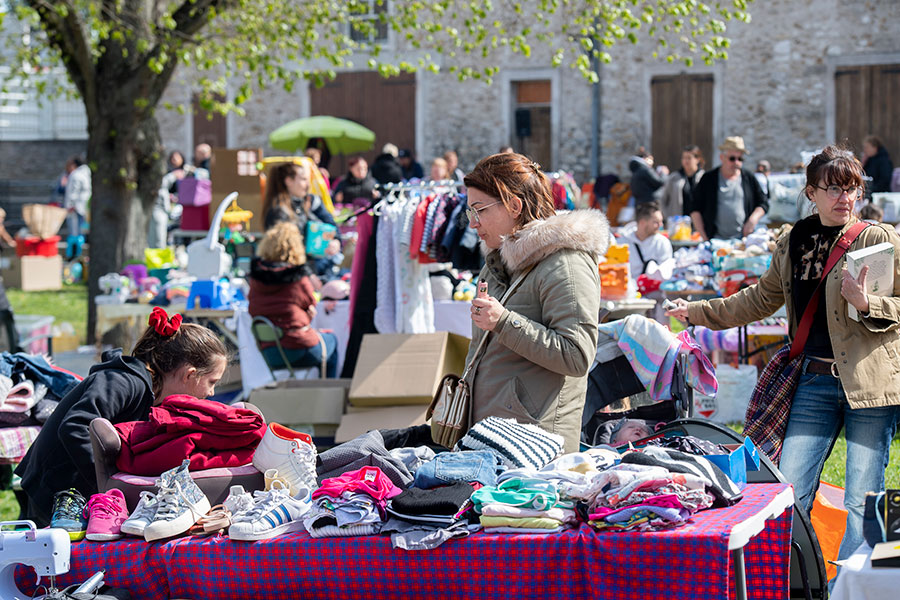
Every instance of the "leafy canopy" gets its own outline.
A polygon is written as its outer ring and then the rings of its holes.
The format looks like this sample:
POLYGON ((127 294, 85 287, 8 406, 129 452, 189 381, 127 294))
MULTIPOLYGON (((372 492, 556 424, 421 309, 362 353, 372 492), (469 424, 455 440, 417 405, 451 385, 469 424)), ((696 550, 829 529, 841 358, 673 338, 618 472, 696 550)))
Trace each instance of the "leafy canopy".
MULTIPOLYGON (((266 0, 7 0, 0 7, 0 25, 23 27, 27 33, 7 36, 7 50, 13 53, 11 77, 29 75, 62 61, 83 98, 98 75, 107 79, 138 74, 168 80, 178 64, 196 69, 203 109, 236 110, 250 98, 253 89, 280 83, 289 91, 301 76, 320 84, 339 69, 349 67, 378 69, 384 76, 417 69, 450 71, 459 77, 489 80, 498 72, 499 57, 509 52, 528 57, 542 45, 554 66, 570 65, 591 81, 597 80, 590 58, 611 62, 610 48, 618 42, 648 40, 654 56, 669 62, 681 61, 690 66, 697 57, 705 63, 727 58, 726 23, 734 20, 749 22, 748 1, 704 2, 694 0, 266 0), (228 81, 237 86, 228 102, 221 102, 228 81), (391 32, 386 44, 377 33, 391 32), (104 67, 119 65, 115 74, 104 67)), ((154 98, 136 99, 136 109, 154 105, 154 98)))

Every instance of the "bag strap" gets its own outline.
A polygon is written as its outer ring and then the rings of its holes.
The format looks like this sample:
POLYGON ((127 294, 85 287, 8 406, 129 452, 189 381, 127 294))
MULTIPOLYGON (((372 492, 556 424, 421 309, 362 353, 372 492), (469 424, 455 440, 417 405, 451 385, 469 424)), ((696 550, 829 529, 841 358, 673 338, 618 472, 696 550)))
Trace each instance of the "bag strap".
POLYGON ((869 224, 861 220, 849 228, 840 238, 828 258, 820 281, 813 293, 799 323, 795 337, 791 345, 789 360, 793 360, 802 353, 817 309, 823 286, 830 272, 841 259, 855 240, 869 224))
MULTIPOLYGON (((482 337, 472 357, 472 359, 466 366, 460 378, 465 379, 479 358, 489 336, 490 332, 488 330, 482 337)), ((533 267, 529 267, 518 276, 511 284, 499 301, 502 306, 511 296, 513 291, 521 284, 525 277, 529 274, 533 267)))

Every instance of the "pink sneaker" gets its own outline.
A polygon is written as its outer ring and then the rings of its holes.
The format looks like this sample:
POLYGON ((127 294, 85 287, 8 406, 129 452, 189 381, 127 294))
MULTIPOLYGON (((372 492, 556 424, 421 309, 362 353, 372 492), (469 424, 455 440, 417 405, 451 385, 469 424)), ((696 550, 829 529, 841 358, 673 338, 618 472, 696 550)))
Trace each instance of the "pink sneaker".
POLYGON ((100 493, 92 495, 84 510, 85 516, 89 519, 87 527, 86 539, 96 541, 106 541, 115 540, 121 537, 121 526, 129 516, 127 510, 125 499, 121 490, 113 488, 108 493, 100 493))

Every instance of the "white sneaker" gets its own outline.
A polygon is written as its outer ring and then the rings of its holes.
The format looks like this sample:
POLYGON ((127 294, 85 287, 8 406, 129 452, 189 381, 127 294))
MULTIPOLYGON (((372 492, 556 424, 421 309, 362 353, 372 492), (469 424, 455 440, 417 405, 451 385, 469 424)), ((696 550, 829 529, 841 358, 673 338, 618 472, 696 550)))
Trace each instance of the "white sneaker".
POLYGON ((158 506, 158 501, 156 495, 147 491, 142 491, 137 506, 127 520, 122 523, 121 530, 122 533, 136 536, 143 536, 145 528, 154 520, 158 506))
POLYGON ((249 541, 269 539, 281 534, 305 529, 302 518, 309 510, 311 505, 309 488, 302 489, 298 497, 291 496, 286 488, 282 487, 277 481, 269 492, 255 492, 254 506, 248 511, 234 518, 228 532, 229 537, 234 540, 249 541))
POLYGON ((181 466, 167 471, 161 475, 157 499, 159 503, 154 520, 144 530, 144 537, 147 542, 171 537, 184 533, 212 508, 209 500, 192 479, 188 471, 189 460, 185 459, 181 466))
POLYGON ((233 485, 230 489, 229 496, 224 500, 223 505, 232 515, 232 522, 237 516, 246 512, 252 508, 254 504, 252 495, 244 490, 243 485, 233 485))
POLYGON ((296 497, 301 490, 318 488, 316 468, 317 451, 309 435, 295 431, 276 423, 271 422, 253 456, 252 463, 260 472, 265 473, 271 469, 277 470, 277 475, 289 483, 291 495, 296 497))

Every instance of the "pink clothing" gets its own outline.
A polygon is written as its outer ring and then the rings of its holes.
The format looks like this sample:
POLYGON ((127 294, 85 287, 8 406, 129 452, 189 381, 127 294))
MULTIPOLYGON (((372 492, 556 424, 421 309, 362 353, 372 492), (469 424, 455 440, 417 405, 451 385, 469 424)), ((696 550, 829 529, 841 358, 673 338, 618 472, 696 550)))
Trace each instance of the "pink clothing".
POLYGON ((394 485, 388 477, 377 467, 366 466, 354 471, 347 472, 337 477, 325 479, 320 487, 312 493, 312 499, 327 495, 336 498, 340 497, 343 492, 354 492, 364 493, 370 496, 381 504, 387 500, 401 493, 401 489, 394 485))
POLYGON ((639 503, 615 508, 600 506, 595 507, 589 516, 590 520, 601 520, 610 515, 628 509, 632 509, 638 506, 650 508, 659 508, 680 509, 685 508, 678 496, 674 494, 665 494, 648 498, 639 503))
POLYGON ((200 399, 185 395, 168 396, 159 406, 151 408, 148 420, 125 422, 115 425, 123 444, 117 462, 119 470, 131 474, 153 476, 180 465, 185 458, 189 458, 191 471, 225 467, 237 467, 250 463, 254 452, 265 432, 267 426, 262 416, 253 410, 229 406, 218 402, 200 399))

